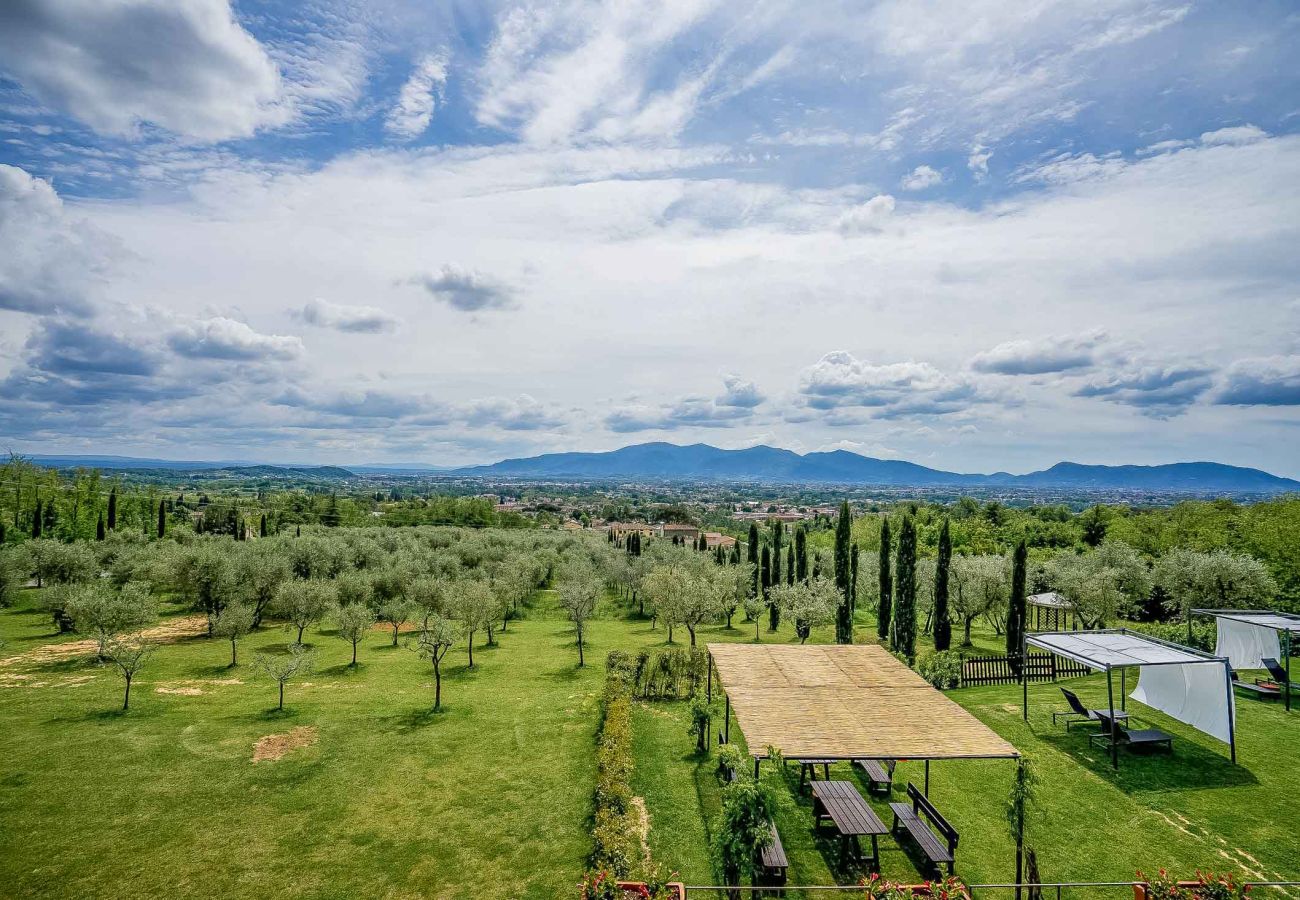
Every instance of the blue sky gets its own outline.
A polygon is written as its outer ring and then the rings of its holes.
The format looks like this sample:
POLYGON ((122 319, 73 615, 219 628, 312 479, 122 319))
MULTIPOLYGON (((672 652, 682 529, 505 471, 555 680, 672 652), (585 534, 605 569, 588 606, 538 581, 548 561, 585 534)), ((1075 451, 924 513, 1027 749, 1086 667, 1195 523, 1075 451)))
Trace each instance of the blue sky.
POLYGON ((1300 476, 1300 195, 1300 15, 1292 3, 1135 2, 724 3, 707 0, 477 4, 14 0, 0 8, 0 246, 0 434, 10 450, 350 462, 409 459, 451 464, 562 449, 602 449, 642 440, 849 450, 968 471, 1034 469, 1061 460, 1149 463, 1208 458, 1300 476))

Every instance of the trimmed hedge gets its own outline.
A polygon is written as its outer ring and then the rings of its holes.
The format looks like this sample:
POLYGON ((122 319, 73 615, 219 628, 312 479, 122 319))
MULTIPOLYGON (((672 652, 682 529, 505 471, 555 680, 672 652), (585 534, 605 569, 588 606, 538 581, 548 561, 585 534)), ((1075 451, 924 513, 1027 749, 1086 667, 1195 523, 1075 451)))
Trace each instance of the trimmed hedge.
POLYGON ((603 702, 603 718, 597 737, 596 761, 597 769, 591 865, 598 869, 608 869, 620 878, 628 878, 640 855, 638 828, 631 806, 633 795, 631 785, 633 762, 631 723, 631 684, 628 654, 616 651, 609 654, 603 702))

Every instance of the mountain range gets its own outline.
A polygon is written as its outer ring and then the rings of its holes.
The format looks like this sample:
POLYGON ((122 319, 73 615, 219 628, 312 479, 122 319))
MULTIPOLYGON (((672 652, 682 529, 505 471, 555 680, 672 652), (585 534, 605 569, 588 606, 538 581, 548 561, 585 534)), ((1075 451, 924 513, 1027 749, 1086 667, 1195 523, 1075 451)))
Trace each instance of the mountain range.
POLYGON ((680 445, 657 442, 627 446, 610 452, 554 453, 453 470, 451 474, 532 478, 564 477, 586 479, 641 477, 670 480, 728 480, 897 486, 1064 488, 1088 490, 1175 491, 1194 493, 1280 493, 1300 490, 1300 482, 1255 469, 1210 462, 1187 462, 1150 466, 1108 466, 1061 462, 1045 470, 1019 475, 1006 473, 970 474, 940 470, 905 461, 873 458, 842 450, 801 454, 788 450, 764 446, 729 451, 704 444, 680 445))

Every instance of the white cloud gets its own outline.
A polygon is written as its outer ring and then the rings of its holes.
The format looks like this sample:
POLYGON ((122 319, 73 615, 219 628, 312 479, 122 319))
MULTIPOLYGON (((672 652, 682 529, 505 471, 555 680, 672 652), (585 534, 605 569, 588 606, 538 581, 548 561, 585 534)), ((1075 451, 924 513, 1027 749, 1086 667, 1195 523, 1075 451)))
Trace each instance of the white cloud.
POLYGON ((944 182, 944 175, 939 171, 927 165, 919 165, 901 180, 901 186, 904 190, 913 191, 922 191, 936 186, 944 182))
POLYGON ((945 374, 931 363, 912 361, 876 365, 856 358, 846 351, 832 351, 800 374, 799 391, 808 407, 819 410, 834 410, 850 407, 876 408, 888 414, 944 414, 964 409, 978 398, 978 392, 970 380, 945 374))
POLYGON ((401 323, 401 319, 378 308, 369 306, 354 306, 335 304, 318 298, 311 301, 295 313, 296 317, 309 324, 344 332, 365 333, 394 332, 401 323))
POLYGON ((840 232, 846 235, 857 235, 880 231, 895 211, 895 198, 889 195, 878 195, 863 203, 855 206, 845 211, 838 219, 837 226, 840 232))
POLYGON ((1225 372, 1220 386, 1213 401, 1220 405, 1289 407, 1300 406, 1300 355, 1277 356, 1247 359, 1234 362, 1225 372))
POLYGON ((1208 146, 1236 146, 1254 143, 1267 138, 1269 134, 1254 125, 1247 124, 1242 126, 1228 127, 1204 133, 1200 137, 1201 143, 1208 146))
POLYGON ((121 249, 111 237, 69 213, 49 182, 33 177, 21 168, 0 164, 0 309, 42 314, 66 313, 82 316, 91 313, 93 297, 121 249))
POLYGON ((971 367, 977 371, 1005 375, 1040 375, 1090 367, 1097 362, 1096 350, 1105 338, 1100 332, 1094 332, 1083 336, 1057 336, 1034 339, 1022 339, 1005 342, 989 350, 976 354, 971 361, 971 367))
POLYGON ((993 151, 977 144, 969 151, 967 166, 979 182, 987 179, 989 172, 988 162, 993 155, 993 151))
POLYGON ((278 70, 262 46, 236 21, 228 0, 139 0, 129 3, 105 3, 94 0, 9 0, 0 6, 0 63, 42 102, 65 111, 102 133, 133 137, 143 122, 158 126, 188 140, 213 141, 248 136, 261 127, 286 122, 287 112, 279 103, 283 88, 278 70))
POLYGON ((456 309, 466 312, 510 309, 516 305, 515 292, 509 285, 483 273, 449 264, 444 264, 438 273, 421 275, 411 279, 440 301, 456 309))
POLYGON ((261 361, 266 360, 295 360, 305 352, 301 339, 294 336, 268 335, 257 332, 245 323, 220 316, 180 324, 168 338, 169 346, 179 355, 200 359, 261 361))
POLYGON ((386 130, 400 138, 409 139, 417 137, 427 129, 442 95, 442 91, 447 79, 447 58, 440 54, 429 54, 420 60, 401 89, 397 103, 390 111, 385 122, 386 130))

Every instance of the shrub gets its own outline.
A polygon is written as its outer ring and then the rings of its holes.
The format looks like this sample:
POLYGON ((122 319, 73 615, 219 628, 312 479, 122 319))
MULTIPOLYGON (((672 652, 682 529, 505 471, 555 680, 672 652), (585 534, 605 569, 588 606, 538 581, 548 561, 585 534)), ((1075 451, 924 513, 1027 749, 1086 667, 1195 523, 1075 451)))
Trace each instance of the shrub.
MULTIPOLYGON (((1188 640, 1187 623, 1183 622, 1167 622, 1131 623, 1126 626, 1133 631, 1163 640, 1187 646, 1188 640)), ((1214 652, 1217 638, 1217 625, 1211 620, 1192 621, 1192 641, 1191 646, 1208 652, 1214 652)))
POLYGON ((604 714, 597 740, 596 758, 597 768, 591 865, 597 869, 607 869, 619 877, 627 877, 638 855, 639 838, 631 809, 632 791, 630 784, 633 764, 631 722, 631 683, 627 675, 630 658, 628 654, 607 657, 607 674, 604 696, 604 714))
POLYGON ((748 771, 747 764, 749 758, 736 743, 727 743, 720 747, 718 753, 718 772, 724 781, 730 781, 732 774, 739 775, 748 771))
POLYGON ((948 650, 931 653, 920 658, 917 665, 917 671, 925 680, 935 687, 941 689, 957 688, 960 684, 962 673, 962 655, 955 651, 948 650))

